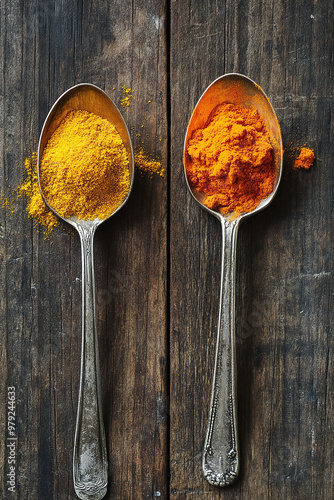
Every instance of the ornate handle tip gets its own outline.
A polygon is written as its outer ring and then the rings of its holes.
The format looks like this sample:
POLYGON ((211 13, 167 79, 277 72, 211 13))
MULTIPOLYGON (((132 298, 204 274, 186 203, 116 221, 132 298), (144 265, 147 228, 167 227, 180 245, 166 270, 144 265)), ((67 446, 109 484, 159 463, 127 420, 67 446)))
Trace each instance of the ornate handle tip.
POLYGON ((88 483, 75 483, 74 486, 76 494, 81 500, 100 500, 106 495, 107 491, 107 484, 104 480, 96 483, 92 482, 88 483))
POLYGON ((235 482, 238 476, 238 472, 233 472, 233 471, 222 473, 216 473, 211 470, 210 470, 203 468, 203 473, 204 477, 211 485, 216 486, 222 487, 224 486, 228 486, 235 482))

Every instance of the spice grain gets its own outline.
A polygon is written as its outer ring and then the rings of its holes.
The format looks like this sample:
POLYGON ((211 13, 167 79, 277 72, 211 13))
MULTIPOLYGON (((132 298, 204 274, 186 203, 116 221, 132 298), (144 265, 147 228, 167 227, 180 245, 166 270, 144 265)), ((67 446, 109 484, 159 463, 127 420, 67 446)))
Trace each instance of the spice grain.
POLYGON ((305 147, 303 147, 300 152, 299 156, 298 157, 295 161, 293 167, 295 169, 304 169, 308 170, 312 166, 315 159, 315 155, 313 150, 309 148, 305 147))
POLYGON ((104 219, 113 213, 123 202, 130 188, 130 181, 129 162, 126 149, 122 140, 114 125, 107 120, 87 111, 77 110, 72 110, 64 118, 49 140, 42 153, 40 169, 40 181, 43 193, 48 203, 60 215, 65 218, 75 216, 82 220, 104 219))
POLYGON ((216 107, 211 114, 206 125, 194 131, 187 143, 186 152, 189 161, 186 162, 187 175, 190 185, 207 196, 203 203, 210 209, 216 209, 225 214, 234 212, 236 215, 254 210, 261 200, 267 197, 273 190, 276 177, 272 144, 264 122, 256 110, 245 108, 241 106, 228 103, 224 103, 216 107))

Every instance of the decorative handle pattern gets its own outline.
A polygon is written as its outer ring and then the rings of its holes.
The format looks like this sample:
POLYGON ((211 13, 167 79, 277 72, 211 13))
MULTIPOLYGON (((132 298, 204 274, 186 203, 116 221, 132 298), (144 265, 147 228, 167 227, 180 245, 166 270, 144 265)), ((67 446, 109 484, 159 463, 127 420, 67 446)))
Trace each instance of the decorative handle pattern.
POLYGON ((82 223, 76 226, 80 235, 82 259, 82 344, 80 385, 76 426, 73 462, 74 487, 78 498, 85 500, 101 500, 105 495, 107 490, 108 476, 108 468, 105 433, 102 414, 98 351, 95 310, 94 262, 93 257, 93 240, 96 226, 82 223))
POLYGON ((237 478, 239 470, 239 457, 236 410, 236 373, 235 350, 235 258, 237 235, 239 220, 229 222, 222 217, 222 263, 219 319, 215 363, 211 396, 208 426, 205 441, 203 457, 203 470, 204 476, 210 484, 220 486, 230 485, 237 478))

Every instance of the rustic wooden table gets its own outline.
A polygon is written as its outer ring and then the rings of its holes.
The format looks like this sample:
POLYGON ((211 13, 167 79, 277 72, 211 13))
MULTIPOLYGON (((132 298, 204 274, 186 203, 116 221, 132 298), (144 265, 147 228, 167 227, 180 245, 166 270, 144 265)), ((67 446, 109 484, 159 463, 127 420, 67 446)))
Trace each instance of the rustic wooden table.
MULTIPOLYGON (((167 177, 137 177, 128 205, 98 230, 95 245, 96 285, 104 419, 106 427, 110 473, 107 499, 301 499, 330 499, 334 498, 333 376, 333 121, 333 1, 252 0, 158 1, 150 0, 81 2, 0 0, 1 79, 0 88, 1 137, 1 195, 22 181, 24 159, 36 146, 43 121, 51 105, 62 92, 78 82, 91 82, 103 88, 118 105, 123 95, 122 86, 132 89, 134 98, 127 109, 120 107, 135 143, 161 159, 168 172, 167 177), (269 208, 242 224, 238 240, 236 318, 238 377, 238 416, 241 450, 241 473, 238 482, 224 490, 211 486, 202 478, 201 458, 208 413, 218 315, 221 241, 219 223, 196 204, 187 191, 181 160, 185 130, 195 103, 208 84, 222 74, 236 71, 247 75, 260 84, 273 103, 281 125, 285 150, 284 173, 278 194, 269 208), (292 171, 292 154, 305 142, 316 151, 316 163, 310 171, 292 171)), ((47 241, 27 215, 22 197, 11 207, 2 208, 0 227, 0 326, 1 344, 0 465, 0 498, 27 500, 75 500, 72 478, 72 456, 79 378, 81 338, 81 271, 79 237, 62 224, 47 241), (8 431, 8 392, 15 390, 15 445, 11 450, 8 431), (10 476, 10 458, 14 459, 14 476, 10 476), (14 479, 14 491, 9 491, 10 479, 14 479)))

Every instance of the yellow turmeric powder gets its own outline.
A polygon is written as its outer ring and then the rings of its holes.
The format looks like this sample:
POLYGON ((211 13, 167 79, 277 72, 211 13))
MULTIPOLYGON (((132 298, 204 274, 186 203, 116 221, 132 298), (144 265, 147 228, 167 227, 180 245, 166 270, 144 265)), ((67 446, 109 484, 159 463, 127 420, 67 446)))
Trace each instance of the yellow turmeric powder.
POLYGON ((123 96, 120 101, 122 107, 125 108, 129 107, 130 103, 130 101, 134 98, 133 95, 133 90, 130 88, 126 88, 126 86, 123 86, 122 88, 123 96))
POLYGON ((213 110, 205 127, 194 131, 186 146, 187 162, 187 175, 190 185, 207 195, 204 204, 211 209, 217 209, 225 214, 233 212, 237 215, 254 210, 261 200, 267 197, 273 191, 275 179, 275 170, 272 145, 264 122, 256 110, 247 109, 242 106, 224 103, 213 110))
POLYGON ((27 204, 27 211, 30 217, 36 220, 47 228, 46 233, 48 234, 54 227, 58 225, 59 221, 56 215, 49 209, 41 195, 39 188, 37 174, 37 152, 33 152, 30 156, 25 159, 25 180, 17 189, 17 196, 25 195, 28 201, 27 204))
POLYGON ((165 168, 163 168, 161 162, 155 159, 144 150, 144 149, 140 147, 135 149, 134 153, 134 157, 136 169, 140 171, 141 174, 144 174, 151 178, 155 175, 159 175, 161 177, 165 177, 165 168))
POLYGON ((72 110, 65 117, 52 135, 42 153, 40 169, 40 180, 43 193, 48 203, 60 215, 65 218, 73 216, 86 220, 92 220, 96 218, 103 220, 113 213, 123 202, 130 188, 130 181, 129 162, 126 149, 122 140, 114 125, 107 120, 87 111, 72 110))
MULTIPOLYGON (((55 214, 49 209, 41 195, 38 184, 37 175, 37 152, 32 152, 24 161, 25 177, 21 185, 20 184, 13 194, 18 197, 24 195, 27 201, 26 209, 30 218, 41 225, 46 235, 49 235, 56 226, 59 225, 59 220, 55 214)), ((158 175, 164 177, 166 169, 162 167, 161 162, 157 160, 141 147, 134 152, 135 166, 140 173, 150 178, 154 175, 158 175)), ((3 197, 0 202, 4 206, 9 205, 13 200, 7 197, 3 197)))

